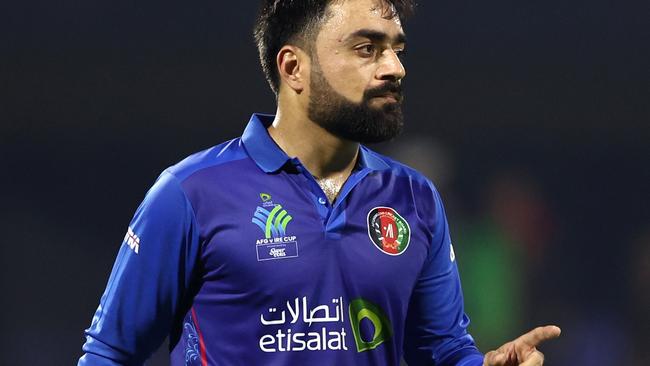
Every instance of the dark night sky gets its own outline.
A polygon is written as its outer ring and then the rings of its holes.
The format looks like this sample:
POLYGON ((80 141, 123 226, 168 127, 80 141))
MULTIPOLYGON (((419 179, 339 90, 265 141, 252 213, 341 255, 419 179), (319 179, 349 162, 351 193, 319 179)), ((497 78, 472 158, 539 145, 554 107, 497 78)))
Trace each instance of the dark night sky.
MULTIPOLYGON (((1 285, 1 331, 3 349, 0 364, 70 364, 79 356, 83 329, 89 324, 128 221, 146 191, 161 170, 190 153, 239 135, 252 112, 274 112, 274 100, 262 76, 250 33, 258 3, 253 1, 226 2, 82 1, 9 1, 0 4, 0 151, 3 158, 1 285)), ((501 165, 527 166, 547 189, 574 246, 566 249, 567 261, 590 257, 572 275, 571 285, 594 279, 615 285, 625 274, 608 275, 602 268, 612 268, 609 253, 616 244, 618 256, 626 253, 625 243, 650 222, 648 193, 650 157, 650 1, 560 0, 528 2, 501 0, 497 1, 421 1, 416 15, 407 25, 408 40, 406 91, 407 136, 424 135, 446 142, 458 162, 457 190, 471 200, 482 178, 501 165)), ((603 300, 595 287, 581 294, 597 305, 610 306, 613 300, 603 300)))

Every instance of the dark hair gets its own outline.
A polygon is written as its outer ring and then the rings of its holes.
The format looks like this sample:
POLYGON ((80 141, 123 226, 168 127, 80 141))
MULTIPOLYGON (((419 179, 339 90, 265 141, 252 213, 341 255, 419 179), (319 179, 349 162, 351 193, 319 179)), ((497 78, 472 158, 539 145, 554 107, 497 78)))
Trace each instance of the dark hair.
MULTIPOLYGON (((284 45, 292 43, 310 52, 312 43, 321 23, 326 17, 326 10, 329 4, 337 0, 263 0, 253 34, 258 50, 262 68, 273 92, 277 95, 279 91, 279 77, 276 67, 276 55, 284 45)), ((394 7, 395 14, 391 13, 387 16, 398 16, 402 20, 412 13, 414 6, 414 0, 384 0, 387 5, 394 7)))

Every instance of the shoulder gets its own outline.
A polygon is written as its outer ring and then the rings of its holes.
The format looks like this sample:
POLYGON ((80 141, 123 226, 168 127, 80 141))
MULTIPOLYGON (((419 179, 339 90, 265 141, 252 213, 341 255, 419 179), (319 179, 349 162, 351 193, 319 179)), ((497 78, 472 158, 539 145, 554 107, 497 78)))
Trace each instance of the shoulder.
POLYGON ((363 153, 366 160, 370 161, 375 165, 382 166, 381 173, 400 179, 404 180, 410 184, 413 188, 430 191, 432 193, 436 192, 433 182, 423 174, 417 170, 403 163, 381 154, 366 147, 362 146, 363 153))
POLYGON ((364 147, 363 148, 364 158, 376 167, 382 166, 378 173, 382 175, 382 181, 385 186, 393 187, 394 191, 393 195, 407 197, 420 221, 430 228, 437 227, 446 222, 446 217, 441 197, 432 181, 419 171, 403 163, 364 147))
POLYGON ((236 138, 193 154, 189 156, 177 163, 167 168, 164 172, 173 175, 180 183, 192 176, 207 169, 215 168, 246 159, 248 156, 245 151, 241 138, 236 138))

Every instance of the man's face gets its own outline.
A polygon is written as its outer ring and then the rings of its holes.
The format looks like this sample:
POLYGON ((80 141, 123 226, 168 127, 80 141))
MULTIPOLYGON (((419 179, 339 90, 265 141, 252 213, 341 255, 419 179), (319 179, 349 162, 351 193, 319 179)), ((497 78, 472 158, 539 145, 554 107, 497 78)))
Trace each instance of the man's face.
POLYGON ((365 143, 379 142, 391 139, 401 132, 403 123, 401 107, 402 97, 400 82, 405 75, 405 70, 398 57, 405 47, 404 33, 398 18, 394 17, 389 5, 380 0, 347 0, 333 2, 329 7, 329 16, 321 27, 313 48, 310 78, 308 114, 310 119, 331 133, 343 139, 365 143))

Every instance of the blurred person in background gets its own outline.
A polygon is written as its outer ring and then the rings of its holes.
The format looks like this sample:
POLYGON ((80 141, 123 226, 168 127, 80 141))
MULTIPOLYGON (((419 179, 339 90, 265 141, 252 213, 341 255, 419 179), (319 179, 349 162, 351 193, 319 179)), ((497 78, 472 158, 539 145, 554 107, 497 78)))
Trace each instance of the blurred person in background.
POLYGON ((520 332, 528 316, 530 303, 539 304, 531 299, 538 292, 540 284, 544 283, 544 277, 537 276, 538 269, 544 271, 543 260, 547 249, 554 241, 553 219, 540 187, 527 173, 502 167, 484 183, 485 187, 479 189, 481 206, 474 214, 462 218, 454 236, 455 243, 462 248, 464 255, 459 258, 459 266, 465 286, 467 311, 475 317, 470 329, 476 336, 479 346, 489 348, 498 345, 501 339, 520 332))
POLYGON ((437 187, 445 196, 455 198, 452 205, 447 204, 447 212, 452 218, 452 240, 457 254, 457 259, 465 296, 465 309, 473 318, 468 328, 480 348, 487 349, 498 347, 502 340, 521 332, 527 320, 531 298, 545 278, 534 276, 538 268, 542 270, 545 250, 555 240, 553 220, 540 188, 530 176, 522 171, 503 167, 493 167, 497 172, 491 176, 474 181, 472 189, 479 192, 477 209, 468 209, 469 203, 463 201, 461 196, 454 190, 454 162, 451 154, 441 143, 416 137, 401 139, 386 153, 416 168, 437 183, 437 187))

